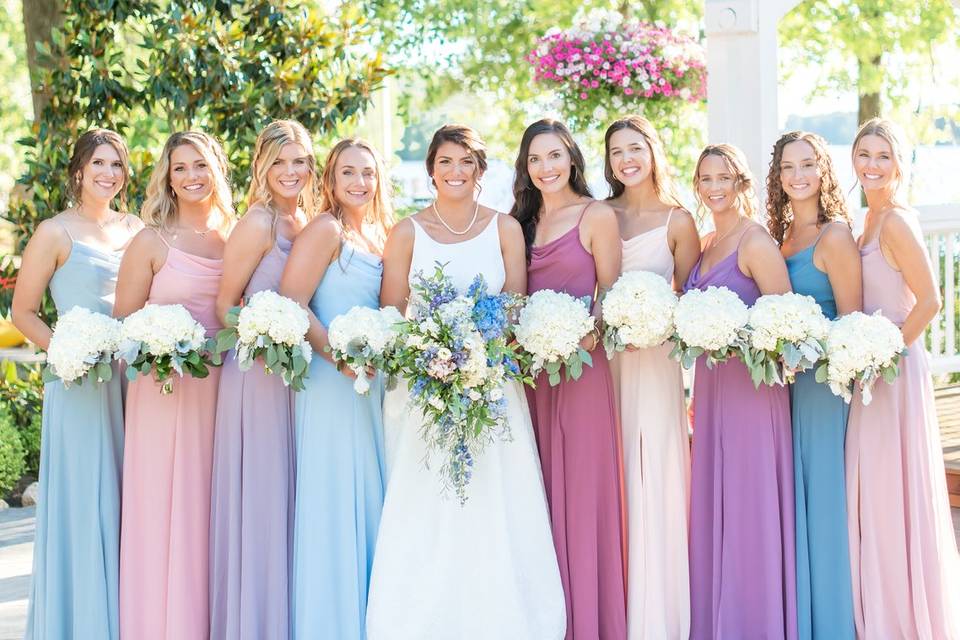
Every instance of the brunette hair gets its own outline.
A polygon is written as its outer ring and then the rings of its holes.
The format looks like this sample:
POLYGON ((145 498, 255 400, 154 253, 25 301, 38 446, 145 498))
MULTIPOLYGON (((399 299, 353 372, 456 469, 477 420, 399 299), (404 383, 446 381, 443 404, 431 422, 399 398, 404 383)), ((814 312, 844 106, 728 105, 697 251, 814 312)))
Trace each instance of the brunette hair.
POLYGON ((716 156, 722 158, 735 179, 736 201, 737 208, 748 218, 755 218, 758 208, 756 194, 755 181, 743 152, 735 146, 727 143, 706 146, 700 155, 695 166, 692 184, 694 193, 699 209, 704 206, 698 190, 699 182, 699 169, 703 161, 710 156, 716 156))
POLYGON ((626 129, 634 130, 643 137, 651 153, 651 177, 656 195, 661 202, 679 207, 683 207, 673 181, 661 138, 652 123, 644 117, 637 115, 628 115, 613 122, 606 131, 604 139, 604 176, 611 189, 610 199, 618 198, 625 192, 625 185, 615 176, 610 159, 610 140, 616 132, 626 129))
POLYGON ((803 131, 791 131, 781 136, 774 146, 767 177, 767 190, 766 209, 768 217, 767 226, 771 235, 779 245, 783 243, 786 232, 793 220, 793 213, 789 198, 783 188, 781 177, 781 166, 784 150, 790 143, 802 141, 810 145, 813 150, 821 183, 818 198, 818 227, 833 221, 841 221, 850 228, 851 220, 843 194, 824 139, 816 134, 803 131))
POLYGON ((436 186, 433 179, 434 169, 434 163, 440 146, 447 142, 454 143, 466 149, 473 158, 479 170, 478 176, 486 171, 488 167, 486 152, 486 145, 476 130, 466 125, 458 124, 446 124, 435 132, 428 147, 425 161, 427 171, 432 183, 436 186))
POLYGON ((123 181, 117 196, 119 200, 119 211, 126 212, 127 206, 127 190, 130 176, 129 155, 128 148, 122 136, 113 130, 102 128, 96 128, 86 132, 79 137, 74 144, 71 157, 67 169, 69 178, 68 193, 71 199, 78 204, 81 200, 83 170, 99 146, 105 144, 110 145, 118 155, 122 166, 123 176, 123 181))
POLYGON ((172 152, 178 147, 188 144, 194 147, 207 163, 213 184, 212 197, 212 208, 220 212, 221 218, 219 226, 221 230, 229 229, 234 216, 227 159, 218 141, 206 133, 194 131, 185 131, 172 134, 168 139, 150 177, 141 211, 141 217, 145 224, 159 230, 167 229, 176 218, 178 211, 177 200, 171 186, 169 177, 172 152))
POLYGON ((563 123, 552 119, 541 119, 528 126, 523 134, 515 163, 515 174, 513 186, 513 193, 515 200, 510 213, 520 223, 524 236, 528 262, 529 259, 543 202, 542 194, 534 185, 527 169, 527 161, 532 141, 539 135, 552 133, 559 137, 571 158, 571 170, 568 183, 572 190, 579 195, 593 198, 585 177, 585 161, 581 151, 569 130, 563 123))

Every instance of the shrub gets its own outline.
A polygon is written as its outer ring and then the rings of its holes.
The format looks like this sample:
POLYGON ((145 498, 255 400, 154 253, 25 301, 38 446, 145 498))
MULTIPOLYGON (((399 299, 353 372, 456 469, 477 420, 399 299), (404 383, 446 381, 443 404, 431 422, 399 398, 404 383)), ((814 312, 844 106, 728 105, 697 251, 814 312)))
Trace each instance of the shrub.
POLYGON ((17 484, 24 472, 26 466, 24 450, 20 435, 14 423, 14 419, 7 407, 0 407, 0 495, 6 495, 17 484))

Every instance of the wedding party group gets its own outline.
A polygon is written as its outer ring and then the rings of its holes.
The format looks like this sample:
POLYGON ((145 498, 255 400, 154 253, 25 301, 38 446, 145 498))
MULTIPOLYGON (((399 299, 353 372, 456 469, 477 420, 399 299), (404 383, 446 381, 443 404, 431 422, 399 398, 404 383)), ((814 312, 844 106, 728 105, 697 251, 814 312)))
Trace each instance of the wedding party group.
POLYGON ((386 167, 376 147, 358 137, 340 140, 319 163, 309 132, 294 120, 274 120, 256 138, 243 217, 235 216, 228 161, 217 139, 198 130, 173 133, 159 153, 139 212, 128 212, 129 153, 121 135, 95 128, 75 140, 67 174, 72 204, 37 227, 24 252, 13 301, 13 322, 47 357, 35 550, 26 638, 37 640, 576 640, 773 639, 960 640, 960 560, 954 538, 924 333, 942 304, 915 213, 903 199, 909 166, 905 140, 895 123, 876 118, 863 124, 853 140, 851 161, 868 210, 858 239, 824 139, 810 132, 786 132, 772 149, 763 207, 743 153, 728 143, 704 147, 689 178, 698 211, 681 204, 661 137, 649 121, 633 114, 612 122, 604 137, 605 198, 592 195, 582 150, 565 124, 548 118, 529 124, 519 141, 509 214, 478 204, 488 159, 482 136, 468 125, 444 125, 430 139, 425 164, 436 197, 426 208, 396 221, 386 167), (39 314, 48 290, 60 319, 50 327, 39 314), (689 403, 681 372, 694 369, 689 403), (701 238, 697 228, 709 215, 713 231, 701 238))

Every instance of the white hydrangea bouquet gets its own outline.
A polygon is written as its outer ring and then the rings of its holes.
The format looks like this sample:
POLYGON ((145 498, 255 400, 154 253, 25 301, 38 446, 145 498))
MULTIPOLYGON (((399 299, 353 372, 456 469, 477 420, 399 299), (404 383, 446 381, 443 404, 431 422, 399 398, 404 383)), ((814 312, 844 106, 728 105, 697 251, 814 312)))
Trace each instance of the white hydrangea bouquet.
POLYGON ((452 489, 463 505, 474 464, 484 447, 495 438, 510 439, 504 384, 509 380, 530 381, 522 372, 521 355, 509 338, 509 319, 519 304, 519 296, 505 293, 489 294, 483 277, 478 275, 465 292, 459 292, 439 265, 431 276, 417 272, 412 283, 409 316, 400 326, 400 343, 387 368, 407 380, 412 407, 422 412, 425 418, 421 433, 429 452, 438 452, 443 460, 440 472, 445 490, 452 489))
POLYGON ((113 372, 111 362, 120 343, 121 322, 106 315, 79 306, 75 306, 58 317, 47 352, 47 365, 44 370, 44 381, 61 380, 66 388, 73 384, 80 385, 86 377, 96 384, 112 380, 113 372))
POLYGON ((681 296, 674 311, 675 334, 671 338, 675 344, 670 356, 680 361, 684 368, 691 368, 700 355, 706 355, 706 365, 710 368, 738 354, 746 347, 748 338, 746 328, 749 317, 748 308, 736 294, 726 287, 709 286, 706 290, 692 289, 681 296))
POLYGON ((251 295, 243 307, 233 307, 226 316, 226 326, 216 336, 216 347, 218 354, 236 348, 238 365, 241 371, 249 370, 256 359, 262 357, 267 374, 279 373, 284 384, 297 391, 302 390, 312 356, 312 349, 305 337, 309 327, 309 319, 306 311, 296 302, 271 290, 263 290, 251 295))
POLYGON ((327 349, 338 363, 342 363, 353 371, 356 377, 353 387, 358 394, 366 394, 371 387, 365 371, 369 367, 386 371, 389 375, 391 357, 398 344, 400 326, 404 319, 397 309, 391 306, 379 309, 359 306, 355 306, 345 313, 334 318, 328 328, 328 337, 329 345, 327 349))
POLYGON ((628 271, 621 276, 603 298, 602 311, 605 327, 603 340, 608 359, 613 357, 614 353, 629 347, 640 348, 654 347, 663 344, 674 332, 673 316, 678 300, 670 284, 659 275, 648 271, 628 271))
POLYGON ((185 372, 194 377, 203 378, 209 374, 209 366, 219 365, 219 359, 211 355, 214 345, 214 340, 206 340, 204 327, 180 304, 162 305, 148 304, 122 321, 117 358, 127 363, 126 375, 129 380, 134 380, 138 374, 148 375, 153 371, 156 381, 162 384, 161 394, 173 393, 171 374, 175 372, 182 377, 185 372))
POLYGON ((878 311, 871 315, 860 312, 855 312, 842 316, 833 322, 826 340, 826 362, 816 369, 816 381, 828 383, 833 393, 849 403, 852 397, 852 387, 855 382, 861 386, 863 405, 869 404, 872 399, 871 389, 878 378, 890 384, 899 374, 899 361, 907 352, 900 329, 878 311))
POLYGON ((515 334, 518 343, 531 359, 529 371, 533 378, 543 369, 547 372, 550 386, 560 384, 562 368, 567 380, 580 378, 584 364, 592 367, 592 356, 580 346, 581 340, 595 328, 595 322, 589 311, 590 298, 577 299, 568 294, 551 290, 541 290, 530 295, 520 312, 515 334))
POLYGON ((749 338, 748 347, 739 354, 750 373, 754 386, 792 383, 797 373, 813 368, 824 356, 826 339, 830 328, 830 323, 813 297, 790 292, 785 294, 761 296, 749 310, 748 331, 749 338))

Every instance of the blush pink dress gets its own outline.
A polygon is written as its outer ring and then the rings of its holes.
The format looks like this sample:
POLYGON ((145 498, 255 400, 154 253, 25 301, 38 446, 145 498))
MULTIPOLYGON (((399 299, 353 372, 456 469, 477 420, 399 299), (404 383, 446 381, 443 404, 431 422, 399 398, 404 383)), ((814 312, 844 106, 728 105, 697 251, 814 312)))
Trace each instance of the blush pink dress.
MULTIPOLYGON (((153 377, 139 377, 129 385, 126 407, 120 562, 120 616, 121 638, 128 640, 203 640, 209 633, 208 574, 209 524, 214 427, 220 369, 211 367, 208 378, 174 377, 173 394, 163 395, 153 377)), ((182 304, 206 329, 209 337, 222 327, 215 313, 215 301, 222 273, 222 261, 193 255, 168 245, 167 261, 154 276, 148 300, 152 304, 182 304)))

